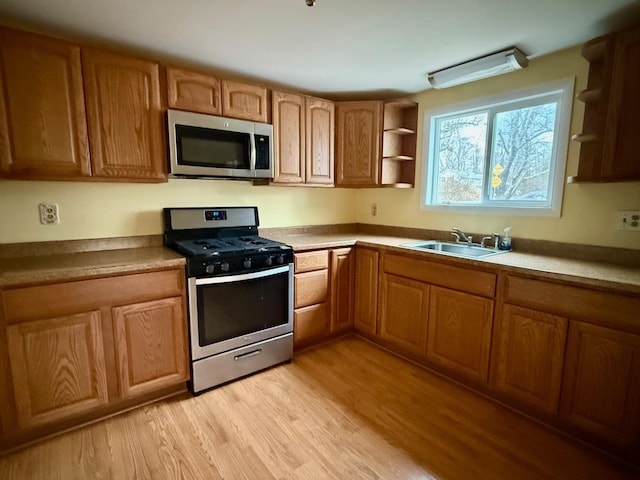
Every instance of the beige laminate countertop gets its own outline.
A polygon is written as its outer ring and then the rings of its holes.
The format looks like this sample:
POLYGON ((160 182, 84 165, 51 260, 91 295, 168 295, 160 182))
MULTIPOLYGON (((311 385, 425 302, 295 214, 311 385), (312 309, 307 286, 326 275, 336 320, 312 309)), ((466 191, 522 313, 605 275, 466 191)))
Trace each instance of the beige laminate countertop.
MULTIPOLYGON (((559 280, 580 285, 609 289, 640 295, 640 268, 602 262, 568 259, 559 257, 521 253, 516 251, 492 256, 482 259, 469 259, 408 249, 400 245, 420 240, 415 238, 385 236, 356 233, 298 234, 268 232, 266 237, 290 244, 296 252, 324 248, 337 248, 358 245, 380 248, 397 253, 411 254, 437 260, 446 258, 447 262, 467 266, 483 267, 509 273, 534 274, 538 277, 559 280)), ((19 257, 11 258, 0 258, 0 286, 20 285, 72 280, 82 278, 131 273, 185 265, 185 259, 174 251, 160 246, 143 247, 19 257)))
POLYGON ((123 274, 185 265, 184 257, 168 249, 160 246, 86 252, 78 252, 53 255, 42 255, 0 259, 0 286, 19 285, 57 281, 66 281, 82 278, 123 274))
POLYGON ((483 259, 469 259, 425 251, 419 251, 405 248, 400 245, 420 240, 421 239, 371 235, 355 233, 351 234, 318 234, 280 235, 270 234, 269 238, 287 243, 293 247, 295 251, 301 251, 322 248, 337 248, 358 245, 384 249, 398 253, 409 253, 432 259, 446 259, 450 262, 470 266, 487 267, 510 273, 527 274, 533 273, 538 277, 559 280, 585 286, 610 289, 640 295, 640 268, 601 262, 570 259, 550 256, 522 253, 516 251, 490 256, 483 259))

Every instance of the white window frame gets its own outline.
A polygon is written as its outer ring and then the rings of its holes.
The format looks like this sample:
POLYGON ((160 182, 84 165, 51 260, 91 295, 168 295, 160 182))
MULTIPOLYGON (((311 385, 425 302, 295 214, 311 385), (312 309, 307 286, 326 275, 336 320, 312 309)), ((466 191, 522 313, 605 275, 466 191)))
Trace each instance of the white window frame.
POLYGON ((503 215, 560 217, 565 180, 565 175, 571 118, 573 104, 574 78, 572 77, 524 88, 432 110, 425 112, 423 128, 423 154, 422 183, 420 199, 420 210, 448 212, 453 213, 469 213, 503 215), (554 166, 550 173, 550 199, 546 205, 514 206, 506 202, 502 205, 476 204, 434 204, 431 200, 435 197, 433 171, 430 167, 435 156, 436 140, 431 141, 431 135, 435 128, 436 120, 440 117, 455 114, 461 115, 485 108, 503 107, 510 104, 516 106, 524 101, 558 92, 559 96, 555 137, 557 141, 554 156, 554 166))

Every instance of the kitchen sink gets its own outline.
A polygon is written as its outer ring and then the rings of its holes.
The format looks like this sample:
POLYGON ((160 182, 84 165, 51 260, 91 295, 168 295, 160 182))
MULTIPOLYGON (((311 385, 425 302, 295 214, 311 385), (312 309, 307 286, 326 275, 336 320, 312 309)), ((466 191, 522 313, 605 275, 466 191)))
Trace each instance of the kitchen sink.
POLYGON ((402 247, 424 251, 428 251, 455 256, 470 258, 483 258, 494 255, 509 252, 506 250, 499 250, 494 248, 482 247, 476 244, 470 245, 462 243, 455 243, 436 241, 422 241, 399 245, 402 247))

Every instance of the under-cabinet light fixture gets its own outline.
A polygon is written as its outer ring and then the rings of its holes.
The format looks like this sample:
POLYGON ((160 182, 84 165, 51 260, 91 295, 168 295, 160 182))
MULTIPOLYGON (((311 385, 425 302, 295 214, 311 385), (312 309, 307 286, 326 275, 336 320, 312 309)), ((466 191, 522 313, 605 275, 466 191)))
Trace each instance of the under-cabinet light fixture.
POLYGON ((432 87, 437 88, 444 88, 498 75, 520 69, 526 67, 529 63, 526 55, 518 49, 514 47, 503 51, 498 52, 450 67, 439 70, 428 74, 428 80, 432 87))

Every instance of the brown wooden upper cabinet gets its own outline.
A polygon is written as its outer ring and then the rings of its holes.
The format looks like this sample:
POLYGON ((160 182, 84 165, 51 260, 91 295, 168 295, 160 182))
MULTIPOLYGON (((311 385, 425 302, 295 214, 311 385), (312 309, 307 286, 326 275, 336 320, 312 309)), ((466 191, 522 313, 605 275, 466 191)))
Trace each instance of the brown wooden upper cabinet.
POLYGON ((380 168, 379 161, 381 145, 383 101, 359 101, 357 102, 337 102, 336 129, 337 127, 336 144, 336 185, 347 187, 369 187, 379 185, 380 181, 380 168))
POLYGON ((415 183, 415 165, 418 103, 405 101, 361 101, 359 102, 341 102, 337 104, 336 177, 336 185, 348 187, 372 187, 377 186, 401 188, 412 188, 415 183))
POLYGON ((311 185, 332 186, 334 182, 334 130, 335 106, 333 102, 317 98, 297 94, 275 91, 272 94, 273 113, 275 170, 273 183, 293 185, 311 185))
POLYGON ((79 46, 49 38, 2 28, 0 34, 0 175, 11 178, 63 178, 88 177, 91 173, 80 51, 79 46))
POLYGON ((640 106, 640 28, 626 31, 597 38, 585 44, 581 53, 590 63, 587 88, 578 94, 578 99, 585 103, 585 110, 582 133, 574 135, 573 139, 581 143, 580 158, 577 175, 569 178, 569 182, 608 182, 640 180, 640 136, 636 134, 640 128, 637 112, 640 106))
POLYGON ((148 181, 164 181, 167 177, 164 124, 160 90, 159 64, 93 49, 83 49, 82 54, 92 163, 94 167, 93 176, 107 178, 123 178, 148 181))
POLYGON ((221 83, 220 79, 203 73, 170 67, 167 67, 167 88, 168 106, 171 108, 218 116, 222 115, 221 96, 221 83))
POLYGON ((268 89, 266 87, 230 80, 222 80, 222 112, 224 116, 265 123, 269 123, 270 120, 269 115, 268 89))
POLYGON ((57 180, 113 180, 151 182, 166 181, 167 176, 164 132, 158 64, 90 49, 85 50, 76 45, 43 36, 2 28, 0 34, 0 176, 11 178, 57 180))
POLYGON ((168 67, 166 72, 167 78, 167 96, 169 108, 191 111, 198 113, 235 118, 239 119, 266 123, 270 121, 269 111, 268 92, 266 87, 235 81, 221 79, 208 73, 173 67, 168 67))

